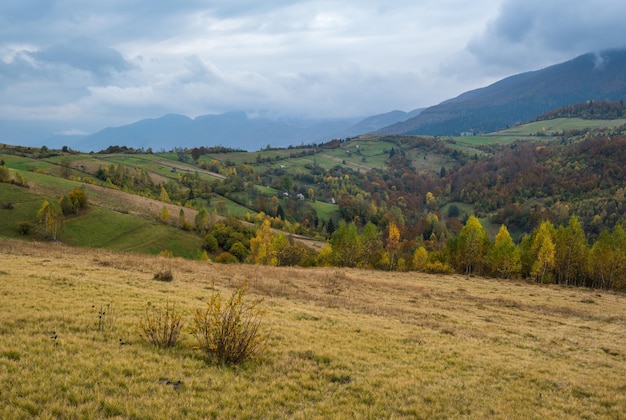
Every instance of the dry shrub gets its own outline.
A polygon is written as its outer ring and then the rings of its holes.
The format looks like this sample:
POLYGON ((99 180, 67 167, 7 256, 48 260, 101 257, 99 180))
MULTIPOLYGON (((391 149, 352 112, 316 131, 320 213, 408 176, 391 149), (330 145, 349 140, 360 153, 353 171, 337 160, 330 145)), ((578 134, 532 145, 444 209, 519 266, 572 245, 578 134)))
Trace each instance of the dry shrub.
POLYGON ((139 322, 138 333, 140 337, 158 347, 165 348, 174 347, 179 340, 181 331, 183 327, 182 314, 176 310, 174 306, 166 302, 165 309, 158 309, 154 307, 147 308, 144 318, 139 322))
POLYGON ((228 300, 224 303, 219 291, 213 294, 205 310, 199 310, 194 313, 191 329, 192 335, 196 338, 198 347, 216 362, 233 365, 257 358, 266 348, 268 334, 263 331, 261 326, 264 313, 259 306, 263 299, 252 300, 249 304, 246 300, 247 282, 241 287, 236 289, 228 300))
POLYGON ((173 281, 173 274, 171 268, 167 268, 167 269, 163 268, 162 270, 154 274, 154 279, 160 281, 170 282, 173 281))

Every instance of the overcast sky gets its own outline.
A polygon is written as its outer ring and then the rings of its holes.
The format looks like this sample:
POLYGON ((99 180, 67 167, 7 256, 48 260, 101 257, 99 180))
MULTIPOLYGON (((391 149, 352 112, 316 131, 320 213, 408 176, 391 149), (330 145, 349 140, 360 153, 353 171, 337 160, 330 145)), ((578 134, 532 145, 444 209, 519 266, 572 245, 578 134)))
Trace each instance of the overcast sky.
POLYGON ((172 112, 194 116, 237 110, 315 117, 367 116, 396 109, 407 110, 429 106, 516 73, 543 68, 587 52, 623 46, 626 1, 620 0, 573 1, 569 0, 344 0, 340 1, 240 0, 205 1, 199 0, 24 0, 0 2, 0 119, 60 122, 64 132, 90 132, 172 112))

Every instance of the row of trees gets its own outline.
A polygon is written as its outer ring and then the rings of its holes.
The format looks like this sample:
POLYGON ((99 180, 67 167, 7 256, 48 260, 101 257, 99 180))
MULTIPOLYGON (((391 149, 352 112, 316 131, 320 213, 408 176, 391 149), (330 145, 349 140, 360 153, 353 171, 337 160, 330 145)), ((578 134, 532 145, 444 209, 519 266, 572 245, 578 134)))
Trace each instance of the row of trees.
POLYGON ((609 230, 603 231, 593 245, 589 244, 577 216, 572 216, 567 224, 556 227, 549 221, 544 221, 532 232, 523 236, 519 244, 514 242, 506 226, 502 224, 493 242, 477 217, 470 216, 458 235, 441 244, 434 233, 432 241, 419 241, 403 240, 396 225, 392 223, 382 232, 371 222, 360 228, 354 223, 340 222, 327 245, 314 255, 310 249, 282 233, 273 233, 269 218, 264 221, 254 237, 249 240, 249 252, 244 260, 249 263, 279 266, 290 265, 313 265, 368 268, 407 271, 411 270, 435 273, 457 273, 505 278, 530 278, 537 282, 607 289, 622 289, 626 287, 626 233, 621 225, 609 230))

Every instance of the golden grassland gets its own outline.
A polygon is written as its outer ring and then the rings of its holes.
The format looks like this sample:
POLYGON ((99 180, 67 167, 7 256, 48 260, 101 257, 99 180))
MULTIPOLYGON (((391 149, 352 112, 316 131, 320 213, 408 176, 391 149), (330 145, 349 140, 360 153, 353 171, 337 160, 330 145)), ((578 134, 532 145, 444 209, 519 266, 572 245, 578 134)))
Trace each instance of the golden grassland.
POLYGON ((277 268, 245 265, 229 266, 202 262, 71 248, 58 244, 39 244, 2 239, 0 249, 0 418, 104 418, 369 418, 619 418, 626 414, 626 297, 621 294, 472 277, 334 269, 277 268), (251 297, 264 297, 265 324, 271 331, 268 350, 258 361, 234 367, 208 365, 190 337, 172 349, 157 349, 142 341, 134 331, 149 305, 162 308, 169 301, 190 320, 192 310, 202 309, 216 289, 226 295, 248 281, 251 297), (155 272, 172 268, 174 282, 154 281, 155 272))

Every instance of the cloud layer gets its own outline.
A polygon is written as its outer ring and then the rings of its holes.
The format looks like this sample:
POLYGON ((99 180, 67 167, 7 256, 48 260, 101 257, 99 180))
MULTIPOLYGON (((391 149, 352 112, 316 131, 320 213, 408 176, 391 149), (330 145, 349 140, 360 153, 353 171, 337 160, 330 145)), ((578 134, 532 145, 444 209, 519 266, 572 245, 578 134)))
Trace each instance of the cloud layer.
POLYGON ((192 116, 236 110, 251 110, 281 114, 323 117, 364 116, 396 109, 408 110, 433 104, 515 73, 540 68, 589 51, 621 46, 621 20, 626 8, 621 1, 578 2, 522 0, 480 0, 470 3, 460 0, 439 0, 382 2, 370 0, 327 1, 251 0, 208 1, 192 0, 177 2, 148 0, 93 2, 77 0, 26 0, 0 3, 0 114, 12 120, 55 122, 65 132, 87 132, 167 113, 180 113, 192 116))

